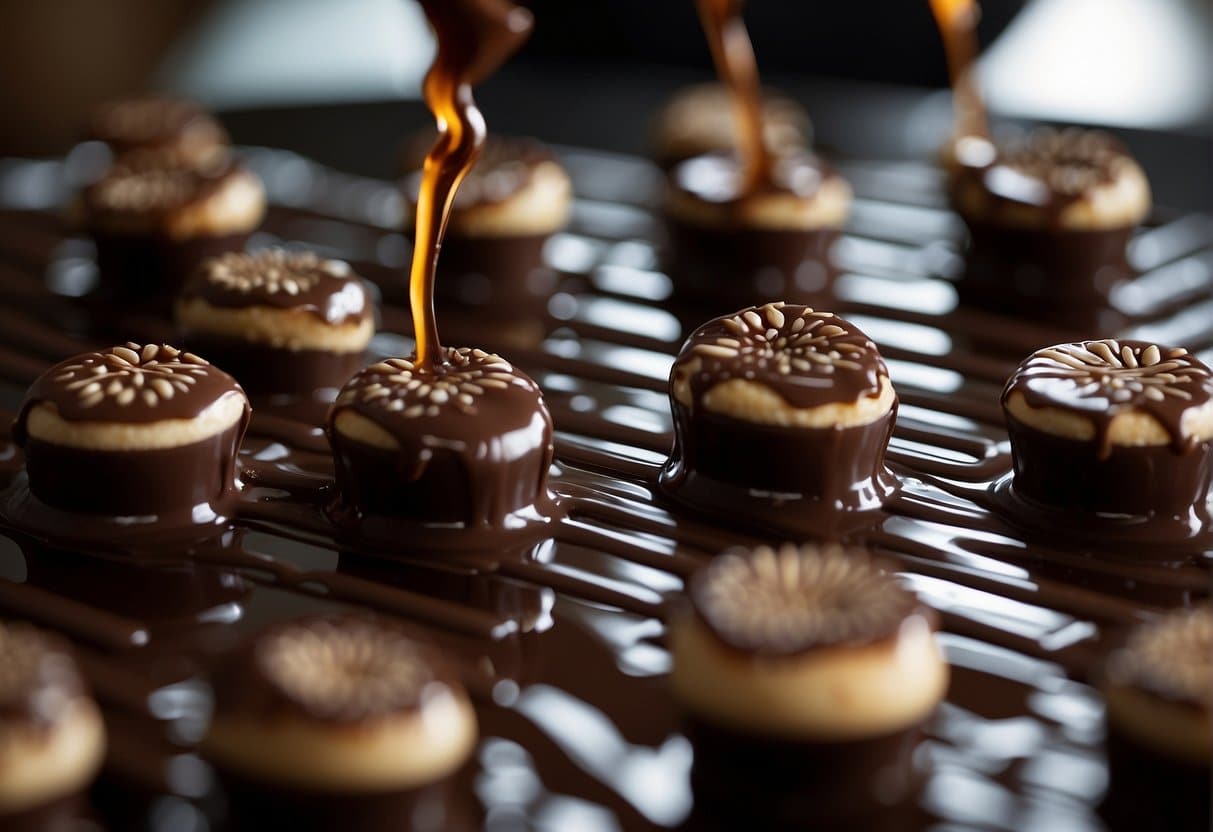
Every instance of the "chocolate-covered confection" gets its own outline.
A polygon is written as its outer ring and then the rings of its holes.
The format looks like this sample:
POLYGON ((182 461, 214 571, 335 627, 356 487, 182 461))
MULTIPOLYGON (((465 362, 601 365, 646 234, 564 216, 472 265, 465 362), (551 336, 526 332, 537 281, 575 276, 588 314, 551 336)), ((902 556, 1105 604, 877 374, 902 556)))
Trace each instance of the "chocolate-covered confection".
POLYGON ((1108 339, 1063 344, 1040 350, 1023 362, 1007 383, 1002 398, 1013 455, 1015 493, 1045 507, 1124 516, 1154 521, 1153 535, 1160 534, 1160 524, 1171 524, 1187 535, 1207 525, 1206 501, 1211 473, 1210 440, 1213 436, 1213 379, 1208 368, 1185 350, 1138 341, 1108 339))
MULTIPOLYGON (((552 152, 534 139, 496 136, 489 138, 474 167, 460 185, 453 202, 438 268, 437 294, 470 306, 522 305, 542 307, 556 286, 556 274, 544 265, 543 250, 548 238, 566 225, 571 208, 572 192, 570 179, 552 152)), ((433 136, 427 133, 411 143, 406 155, 407 175, 405 189, 411 206, 415 206, 426 148, 433 144, 433 136)))
POLYGON ((197 103, 183 99, 154 95, 105 102, 93 112, 87 128, 86 139, 105 143, 116 158, 134 151, 155 151, 188 165, 205 164, 225 155, 229 149, 228 135, 221 125, 197 103))
POLYGON ((234 379, 196 355, 165 345, 131 343, 98 352, 84 354, 59 363, 44 373, 29 389, 13 428, 13 437, 24 452, 29 491, 42 504, 69 512, 155 520, 161 525, 194 522, 195 516, 223 514, 225 498, 234 490, 236 451, 250 415, 247 399, 234 379), (199 507, 212 509, 199 515, 199 507))
POLYGON ((1071 128, 1062 130, 1043 128, 997 145, 978 137, 966 137, 956 143, 950 163, 950 196, 970 232, 965 271, 958 289, 962 302, 1037 320, 1045 319, 1080 332, 1104 329, 1122 324, 1124 319, 1110 305, 1113 291, 1133 275, 1124 251, 1132 232, 1150 211, 1150 189, 1143 172, 1121 143, 1107 133, 1071 128))
POLYGON ((345 262, 323 259, 310 252, 293 252, 276 248, 250 253, 235 252, 205 261, 186 284, 175 306, 175 319, 186 345, 232 371, 251 394, 291 393, 308 394, 319 388, 339 387, 364 364, 364 352, 374 332, 374 308, 363 281, 345 262))
POLYGON ((220 770, 228 790, 233 828, 260 829, 269 818, 282 827, 309 829, 407 830, 444 829, 451 776, 468 760, 477 736, 475 715, 461 686, 445 671, 430 649, 415 642, 396 623, 369 617, 348 614, 310 617, 279 624, 249 642, 225 660, 215 674, 215 715, 202 749, 220 770))
MULTIPOLYGON (((738 128, 730 92, 724 84, 714 82, 691 86, 680 90, 666 103, 658 114, 653 127, 653 159, 667 171, 689 158, 717 152, 732 153, 739 151, 738 128)), ((772 155, 789 155, 804 151, 810 146, 812 129, 808 114, 799 103, 773 90, 764 90, 762 97, 763 136, 768 150, 772 155)))
POLYGON ((872 341, 850 323, 829 312, 779 302, 751 308, 706 323, 690 336, 672 365, 670 398, 675 424, 675 445, 660 480, 667 494, 707 511, 728 511, 731 515, 821 534, 825 529, 817 525, 824 512, 834 516, 878 507, 893 487, 883 461, 896 416, 897 400, 884 363, 872 341))
MULTIPOLYGON (((75 815, 75 804, 69 798, 80 793, 94 777, 104 756, 105 738, 101 717, 78 672, 67 645, 58 638, 24 623, 0 621, 0 828, 35 829, 34 821, 65 824, 75 815)), ((46 826, 42 829, 68 828, 63 826, 46 826)))
POLYGON ((829 252, 850 209, 851 191, 845 180, 817 157, 802 153, 774 159, 769 182, 751 193, 744 188, 742 166, 736 157, 720 153, 691 158, 671 171, 663 212, 669 239, 667 266, 678 298, 720 312, 773 296, 804 303, 821 297, 832 281, 829 252))
POLYGON ((1213 757, 1213 609, 1206 603, 1194 609, 1174 611, 1156 621, 1140 626, 1107 661, 1101 686, 1107 702, 1107 738, 1110 774, 1104 813, 1114 830, 1208 830, 1210 822, 1210 764, 1213 757))
POLYGON ((410 520, 418 524, 449 525, 477 529, 504 529, 516 526, 519 518, 547 499, 547 472, 553 456, 551 419, 538 385, 502 358, 478 349, 446 348, 441 362, 429 370, 420 368, 414 359, 388 358, 361 371, 345 386, 329 414, 328 433, 334 451, 340 512, 348 521, 363 520, 369 515, 410 520))
POLYGON ((95 240, 102 292, 133 305, 162 305, 173 297, 182 283, 204 258, 244 248, 248 235, 259 226, 266 206, 262 184, 248 168, 226 157, 200 164, 187 164, 160 152, 136 151, 117 159, 101 178, 84 189, 74 209, 80 223, 95 240))
POLYGON ((707 828, 735 828, 744 820, 768 828, 879 828, 911 793, 918 780, 909 759, 919 728, 946 692, 948 672, 933 636, 934 615, 863 551, 832 545, 798 547, 790 545, 725 552, 691 580, 688 609, 671 626, 672 690, 687 714, 688 735, 695 746, 692 786, 707 828))

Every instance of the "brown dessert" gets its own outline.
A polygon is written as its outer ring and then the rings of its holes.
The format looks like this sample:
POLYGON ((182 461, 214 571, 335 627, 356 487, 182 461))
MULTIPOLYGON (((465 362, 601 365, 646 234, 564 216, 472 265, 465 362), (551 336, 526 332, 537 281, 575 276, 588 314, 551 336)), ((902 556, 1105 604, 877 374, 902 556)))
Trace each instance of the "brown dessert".
MULTIPOLYGON (((654 158, 663 169, 669 170, 687 159, 712 153, 736 153, 739 148, 739 132, 732 108, 731 92, 725 85, 716 82, 696 85, 682 89, 666 103, 658 114, 653 127, 654 158)), ((769 152, 774 155, 793 155, 810 147, 812 127, 807 112, 800 104, 774 90, 764 90, 762 94, 763 138, 769 152)))
POLYGON ((1108 339, 1063 344, 1038 351, 1021 364, 1005 387, 1002 398, 1013 453, 1015 493, 1044 507, 1149 520, 1156 538, 1163 524, 1175 525, 1186 536, 1208 526, 1206 503, 1211 472, 1210 440, 1213 436, 1213 379, 1208 368, 1185 350, 1138 341, 1108 339))
POLYGON ((344 387, 329 415, 328 432, 335 459, 340 514, 350 521, 364 521, 370 516, 403 518, 430 525, 454 524, 469 529, 506 529, 547 499, 547 472, 553 457, 552 422, 539 388, 531 379, 498 356, 476 349, 444 349, 441 364, 423 370, 416 358, 384 360, 361 371, 344 387))
POLYGON ((674 363, 670 381, 670 400, 675 422, 675 445, 660 480, 668 495, 705 510, 722 510, 763 523, 823 532, 817 522, 829 517, 878 507, 893 487, 883 458, 896 416, 897 399, 884 362, 872 341, 848 322, 831 313, 779 302, 751 308, 705 323, 688 338, 674 363))
POLYGON ((175 305, 175 319, 186 345, 231 370, 250 394, 296 393, 306 395, 319 388, 338 388, 364 364, 364 354, 375 328, 373 304, 362 279, 344 262, 322 259, 313 253, 269 249, 250 254, 233 252, 204 262, 185 286, 175 305))
POLYGON ((450 777, 468 760, 477 738, 476 716, 461 686, 436 663, 432 654, 389 621, 350 615, 330 615, 300 619, 273 627, 228 658, 215 676, 215 712, 202 750, 218 767, 230 792, 229 818, 236 829, 261 829, 268 825, 296 829, 420 830, 448 828, 450 777))
POLYGON ((265 194, 261 182, 246 167, 225 157, 202 165, 186 164, 159 152, 136 151, 119 158, 98 180, 85 188, 73 209, 77 221, 95 240, 102 292, 133 304, 159 306, 170 301, 189 274, 207 257, 244 248, 248 235, 259 226, 265 210, 265 194))
POLYGON ((22 623, 0 621, 0 827, 16 830, 74 829, 79 820, 79 798, 99 770, 105 751, 105 732, 101 716, 78 672, 68 647, 58 638, 22 623))
POLYGON ((1115 830, 1207 830, 1210 822, 1210 763, 1213 758, 1213 609, 1206 604, 1193 609, 1177 610, 1136 630, 1121 649, 1113 653, 1107 662, 1101 687, 1107 703, 1107 739, 1110 775, 1104 813, 1115 830))
POLYGON ((162 524, 189 523, 203 514, 224 514, 224 500, 234 489, 236 452, 250 413, 245 394, 233 378, 197 356, 168 345, 130 344, 70 358, 47 371, 30 387, 12 431, 24 454, 29 490, 40 503, 68 512, 131 518, 162 524))
POLYGON ((726 552, 693 579, 689 587, 690 609, 671 625, 672 691, 687 714, 688 732, 696 751, 691 778, 698 805, 721 829, 744 821, 768 828, 866 828, 889 808, 904 802, 915 786, 909 758, 918 730, 947 692, 948 668, 934 639, 934 615, 864 552, 835 546, 787 546, 726 552))
POLYGON ((204 165, 224 156, 230 150, 227 132, 208 112, 193 101, 155 95, 106 102, 94 111, 87 128, 85 139, 102 142, 108 146, 116 158, 134 151, 155 151, 186 165, 204 165))
POLYGON ((959 291, 962 302, 1002 312, 1048 321, 1085 333, 1119 325, 1124 320, 1112 307, 1114 290, 1134 275, 1126 257, 1127 240, 1152 207, 1147 177, 1120 142, 1106 133, 1076 128, 1060 130, 1042 128, 996 145, 981 137, 963 137, 956 142, 950 166, 950 196, 971 234, 965 269, 959 291))
POLYGON ((829 253, 851 208, 851 189, 845 180, 817 157, 802 153, 774 159, 768 183, 753 192, 744 190, 743 169, 735 157, 710 154, 685 161, 671 172, 663 211, 670 244, 668 267, 679 299, 720 311, 772 296, 802 301, 823 297, 832 280, 829 253))
MULTIPOLYGON (((567 224, 571 208, 572 194, 570 178, 553 154, 535 140, 518 138, 490 137, 474 166, 460 185, 452 203, 438 271, 438 294, 472 307, 505 304, 541 309, 556 286, 556 274, 544 266, 543 249, 548 239, 567 224)), ((415 207, 425 154, 410 153, 410 174, 405 183, 410 206, 415 207)))

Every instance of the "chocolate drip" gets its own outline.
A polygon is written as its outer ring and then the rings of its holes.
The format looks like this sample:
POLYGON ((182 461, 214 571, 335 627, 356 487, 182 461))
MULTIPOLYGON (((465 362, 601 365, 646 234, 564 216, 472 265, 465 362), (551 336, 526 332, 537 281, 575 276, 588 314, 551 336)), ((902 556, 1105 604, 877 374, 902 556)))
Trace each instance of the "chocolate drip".
POLYGON ((863 398, 879 396, 889 373, 873 342, 857 328, 832 313, 780 302, 746 309, 734 315, 713 320, 696 330, 687 340, 675 362, 671 377, 676 388, 680 379, 688 384, 693 415, 704 409, 703 396, 724 382, 742 380, 765 386, 794 408, 812 408, 833 403, 853 404, 863 398))
POLYGON ((363 280, 342 261, 323 259, 310 252, 292 252, 281 249, 268 249, 253 253, 228 253, 205 262, 182 289, 181 300, 200 299, 213 306, 234 309, 256 306, 305 312, 329 324, 338 325, 367 319, 374 313, 363 280))
POLYGON ((1100 459, 1106 459, 1113 452, 1109 433, 1113 420, 1124 413, 1141 412, 1153 418, 1165 430, 1174 453, 1191 453, 1199 440, 1185 429, 1184 415, 1207 404, 1213 396, 1213 375, 1203 363, 1182 348, 1165 347, 1142 341, 1109 339, 1064 344, 1037 351, 1016 370, 1003 390, 1003 405, 1015 394, 1023 395, 1025 402, 1032 408, 1054 408, 1080 416, 1092 424, 1100 459))
POLYGON ((930 5, 944 43, 953 92, 955 112, 955 138, 971 136, 983 137, 988 135, 985 110, 973 71, 973 66, 978 50, 976 31, 980 11, 975 0, 931 0, 930 5))

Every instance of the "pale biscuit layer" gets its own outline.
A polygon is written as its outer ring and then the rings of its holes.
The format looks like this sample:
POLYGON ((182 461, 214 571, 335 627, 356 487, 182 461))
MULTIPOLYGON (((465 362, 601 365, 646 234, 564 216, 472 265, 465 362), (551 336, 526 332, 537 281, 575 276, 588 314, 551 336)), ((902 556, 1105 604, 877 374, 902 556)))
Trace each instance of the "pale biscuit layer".
POLYGON ((1030 229, 1058 225, 1062 228, 1077 231, 1092 231, 1134 227, 1146 218, 1152 207, 1151 189, 1144 172, 1136 162, 1125 156, 1117 164, 1113 180, 1089 190, 1055 216, 1048 209, 1033 205, 1007 202, 994 198, 987 189, 973 180, 963 178, 953 194, 960 214, 972 219, 993 221, 1006 226, 1030 229))
POLYGON ((448 228, 455 234, 468 237, 506 237, 550 234, 562 229, 567 223, 571 211, 572 189, 571 181, 562 167, 554 161, 544 161, 534 167, 527 182, 520 190, 499 202, 483 201, 466 208, 456 208, 452 212, 448 228))
POLYGON ((1111 686, 1104 690, 1108 721, 1140 744, 1170 757, 1184 760, 1197 765, 1208 765, 1213 757, 1213 717, 1208 709, 1186 704, 1170 702, 1131 687, 1111 686))
MULTIPOLYGON (((654 145, 660 158, 683 159, 717 151, 730 151, 736 149, 738 141, 737 121, 731 91, 721 83, 709 83, 695 86, 681 92, 662 109, 654 126, 654 145)), ((774 153, 791 151, 806 144, 810 128, 807 116, 792 100, 776 96, 765 96, 762 104, 764 144, 774 153)))
MULTIPOLYGON (((887 377, 880 376, 878 396, 862 396, 854 402, 834 402, 810 408, 796 408, 769 387, 759 382, 735 378, 713 386, 701 397, 702 405, 707 411, 751 423, 800 428, 846 428, 871 424, 886 415, 896 402, 894 387, 887 377)), ((676 401, 689 409, 693 401, 689 378, 698 371, 701 361, 697 357, 678 369, 672 387, 676 401)))
MULTIPOLYGON (((225 178, 214 192, 199 200, 195 200, 166 214, 154 212, 101 211, 87 220, 95 229, 116 234, 139 234, 162 233, 174 240, 181 241, 203 236, 220 236, 254 231, 260 224, 266 211, 266 195, 261 181, 250 171, 242 169, 225 178)), ((68 211, 74 222, 81 222, 87 210, 82 201, 77 200, 68 211)))
MULTIPOLYGON (((1051 435, 1081 441, 1089 441, 1095 439, 1096 431, 1093 422, 1082 414, 1055 407, 1031 407, 1022 392, 1012 392, 1005 405, 1007 412, 1026 426, 1051 435)), ((1136 410, 1128 410, 1113 417, 1108 430, 1108 440, 1112 445, 1128 447, 1168 446, 1172 440, 1162 424, 1150 414, 1136 410)), ((1181 428, 1185 437, 1193 437, 1197 441, 1213 440, 1213 400, 1185 412, 1181 422, 1181 428)))
POLYGON ((26 416, 26 429, 30 438, 68 447, 102 451, 127 451, 163 449, 184 446, 213 437, 237 424, 244 417, 248 399, 240 392, 228 392, 193 419, 166 419, 153 422, 131 423, 81 421, 68 421, 61 418, 54 404, 43 402, 33 406, 26 416))
POLYGON ((366 793, 410 789, 439 781, 455 772, 468 758, 478 739, 475 713, 465 697, 444 687, 439 692, 428 692, 419 709, 358 724, 327 723, 291 715, 272 718, 217 716, 203 745, 204 752, 219 765, 248 776, 276 783, 323 791, 366 793))
POLYGON ((798 655, 774 657, 753 656, 724 646, 694 616, 687 614, 673 624, 670 637, 674 664, 670 680, 676 697, 688 710, 713 723, 767 736, 823 741, 854 740, 885 735, 914 726, 925 719, 945 695, 950 674, 927 620, 918 614, 906 620, 896 637, 864 647, 818 647, 798 655))
POLYGON ((667 193, 665 209, 670 216, 687 223, 701 227, 734 229, 739 226, 763 230, 807 231, 842 228, 850 212, 853 196, 849 183, 839 175, 827 175, 814 195, 807 197, 788 192, 761 192, 747 196, 738 203, 705 201, 682 189, 670 188, 667 193))
POLYGON ((0 744, 0 812, 11 813, 35 807, 83 789, 93 778, 101 766, 106 746, 104 724, 96 707, 89 699, 81 698, 68 706, 63 718, 48 728, 8 725, 0 728, 4 736, 0 744))
POLYGON ((370 317, 339 324, 331 324, 303 309, 282 309, 266 306, 252 306, 237 308, 217 307, 200 298, 191 298, 175 305, 176 324, 187 334, 206 334, 227 337, 287 350, 318 350, 335 353, 356 353, 364 350, 374 334, 374 322, 370 317))

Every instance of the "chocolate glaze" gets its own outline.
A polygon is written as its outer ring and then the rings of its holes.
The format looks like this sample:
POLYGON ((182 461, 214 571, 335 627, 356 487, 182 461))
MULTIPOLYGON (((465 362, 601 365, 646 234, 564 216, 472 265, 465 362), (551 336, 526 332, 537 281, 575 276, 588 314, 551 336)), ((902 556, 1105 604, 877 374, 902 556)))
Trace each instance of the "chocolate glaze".
POLYGON ((909 616, 927 614, 915 597, 892 575, 873 564, 865 550, 850 550, 831 544, 821 547, 807 545, 799 550, 789 544, 779 549, 735 550, 723 554, 692 578, 687 591, 696 618, 722 645, 750 656, 785 657, 823 648, 860 647, 895 638, 909 616))
POLYGON ((1109 433, 1113 421, 1122 414, 1138 412, 1152 417, 1168 435, 1171 451, 1177 454, 1192 453, 1202 442, 1185 428, 1184 415, 1207 404, 1213 396, 1213 374, 1206 365, 1183 348, 1162 346, 1142 341, 1107 339, 1063 344, 1039 350, 1023 362, 1007 382, 1002 398, 1004 405, 1013 395, 1020 394, 1031 408, 1052 408, 1080 416, 1094 427, 1094 446, 1100 458, 1105 460, 1114 450, 1109 433))
POLYGON ((139 235, 94 229, 91 234, 97 253, 96 259, 101 291, 97 298, 113 302, 120 302, 158 314, 166 312, 178 289, 204 260, 227 253, 243 251, 250 239, 247 232, 196 237, 186 240, 172 240, 161 234, 139 235))
POLYGON ((1106 741, 1109 767, 1109 780, 1105 799, 1099 812, 1112 832, 1206 832, 1213 817, 1213 806, 1210 801, 1212 775, 1209 765, 1200 766, 1172 758, 1145 747, 1110 724, 1106 741))
MULTIPOLYGON (((96 563, 93 595, 61 595, 57 585, 22 583, 27 561, 53 558, 27 543, 31 517, 6 500, 0 507, 0 609, 69 635, 108 719, 112 752, 94 798, 107 823, 130 829, 161 794, 187 798, 207 789, 180 777, 189 716, 152 717, 149 703, 175 702, 190 687, 165 687, 204 676, 217 650, 270 622, 309 612, 358 607, 416 623, 448 653, 473 698, 482 730, 480 789, 464 788, 455 801, 539 826, 552 821, 552 796, 571 795, 610 814, 625 829, 677 828, 690 810, 687 749, 663 670, 662 622, 681 581, 721 548, 786 537, 777 527, 747 525, 733 512, 694 513, 661 502, 656 482, 671 436, 666 399, 666 366, 682 337, 648 326, 665 302, 644 270, 629 271, 625 282, 587 290, 592 272, 626 248, 652 253, 657 227, 634 204, 656 196, 607 187, 633 181, 639 162, 597 157, 576 190, 637 215, 633 230, 580 211, 570 232, 601 252, 570 277, 579 313, 547 325, 552 335, 541 347, 513 350, 509 356, 541 382, 558 429, 551 488, 570 516, 548 526, 549 540, 505 547, 500 536, 479 539, 480 553, 433 551, 426 540, 397 531, 390 547, 346 539, 341 547, 321 508, 332 492, 332 466, 319 431, 323 408, 311 400, 260 403, 241 456, 250 478, 232 524, 201 529, 202 540, 185 546, 62 515, 38 536, 85 538, 71 548, 96 563), (155 591, 98 555, 116 547, 133 570, 145 562, 195 564, 248 582, 238 614, 184 603, 175 618, 143 611, 138 601, 155 591), (628 785, 636 766, 661 782, 662 801, 628 785), (579 743, 591 725, 606 729, 602 741, 579 743), (537 790, 504 787, 524 776, 537 790), (591 723, 576 716, 583 705, 594 709, 591 723)), ((905 183, 930 177, 923 167, 845 168, 864 196, 903 209, 876 232, 858 223, 847 236, 861 243, 832 307, 861 321, 890 361, 902 404, 889 453, 901 492, 847 531, 847 541, 874 547, 907 575, 926 603, 942 610, 940 639, 953 665, 949 704, 927 728, 928 786, 901 828, 924 829, 942 823, 1009 828, 1065 810, 1078 824, 1099 825, 1091 810, 1102 798, 1103 744, 1089 717, 1099 709, 1098 693, 1084 684, 1114 627, 1209 596, 1208 543, 1193 539, 1176 547, 1183 559, 1158 564, 1137 543, 1112 558, 1109 547, 1059 536, 1074 524, 1071 512, 1033 536, 1017 530, 986 493, 1011 467, 997 394, 1019 360, 1041 345, 1066 340, 1058 331, 966 310, 942 312, 921 302, 940 286, 921 271, 921 258, 898 257, 896 277, 914 292, 887 293, 885 256, 923 232, 911 219, 939 218, 927 196, 905 183), (1004 745, 1012 730, 1043 742, 1004 745), (1061 763, 1090 777, 1052 777, 1061 763)), ((142 325, 125 306, 103 312, 49 292, 41 278, 66 233, 52 215, 0 212, 0 292, 19 300, 0 325, 0 407, 16 408, 25 387, 51 362, 80 351, 79 342, 39 322, 75 319, 136 334, 142 325)), ((306 209, 276 207, 269 218, 276 234, 291 240, 316 234, 316 212, 339 224, 345 191, 324 191, 306 209)), ((443 324, 493 348, 500 329, 481 313, 464 316, 452 306, 443 324)), ((1162 224, 1142 233, 1169 258, 1190 254, 1189 225, 1162 224)), ((1156 338, 1204 349, 1213 335, 1158 317, 1156 338)), ((17 477, 22 455, 0 440, 0 484, 17 477)), ((355 264, 360 273, 395 285, 395 271, 371 262, 355 264)), ((394 230, 349 224, 358 234, 390 234, 394 230)), ((407 320, 405 309, 388 307, 395 320, 407 320)))
POLYGON ((547 501, 546 479, 553 456, 551 419, 537 384, 502 359, 481 350, 446 349, 444 361, 429 372, 421 370, 413 360, 391 359, 363 370, 346 385, 329 414, 328 435, 337 455, 338 512, 406 517, 418 522, 477 528, 503 528, 511 524, 511 515, 547 501), (394 439, 399 448, 378 448, 343 431, 338 420, 346 411, 371 421, 394 439))
POLYGON ((231 309, 259 306, 280 310, 294 310, 307 313, 328 324, 337 325, 361 321, 372 316, 374 310, 362 279, 342 261, 321 259, 312 252, 294 252, 272 247, 251 253, 230 253, 205 261, 183 287, 180 296, 181 301, 199 299, 212 306, 231 309))
POLYGON ((439 267, 437 292, 440 298, 467 307, 505 307, 530 310, 541 314, 558 283, 558 277, 543 261, 544 246, 551 235, 539 234, 503 237, 461 236, 448 230, 439 267))

